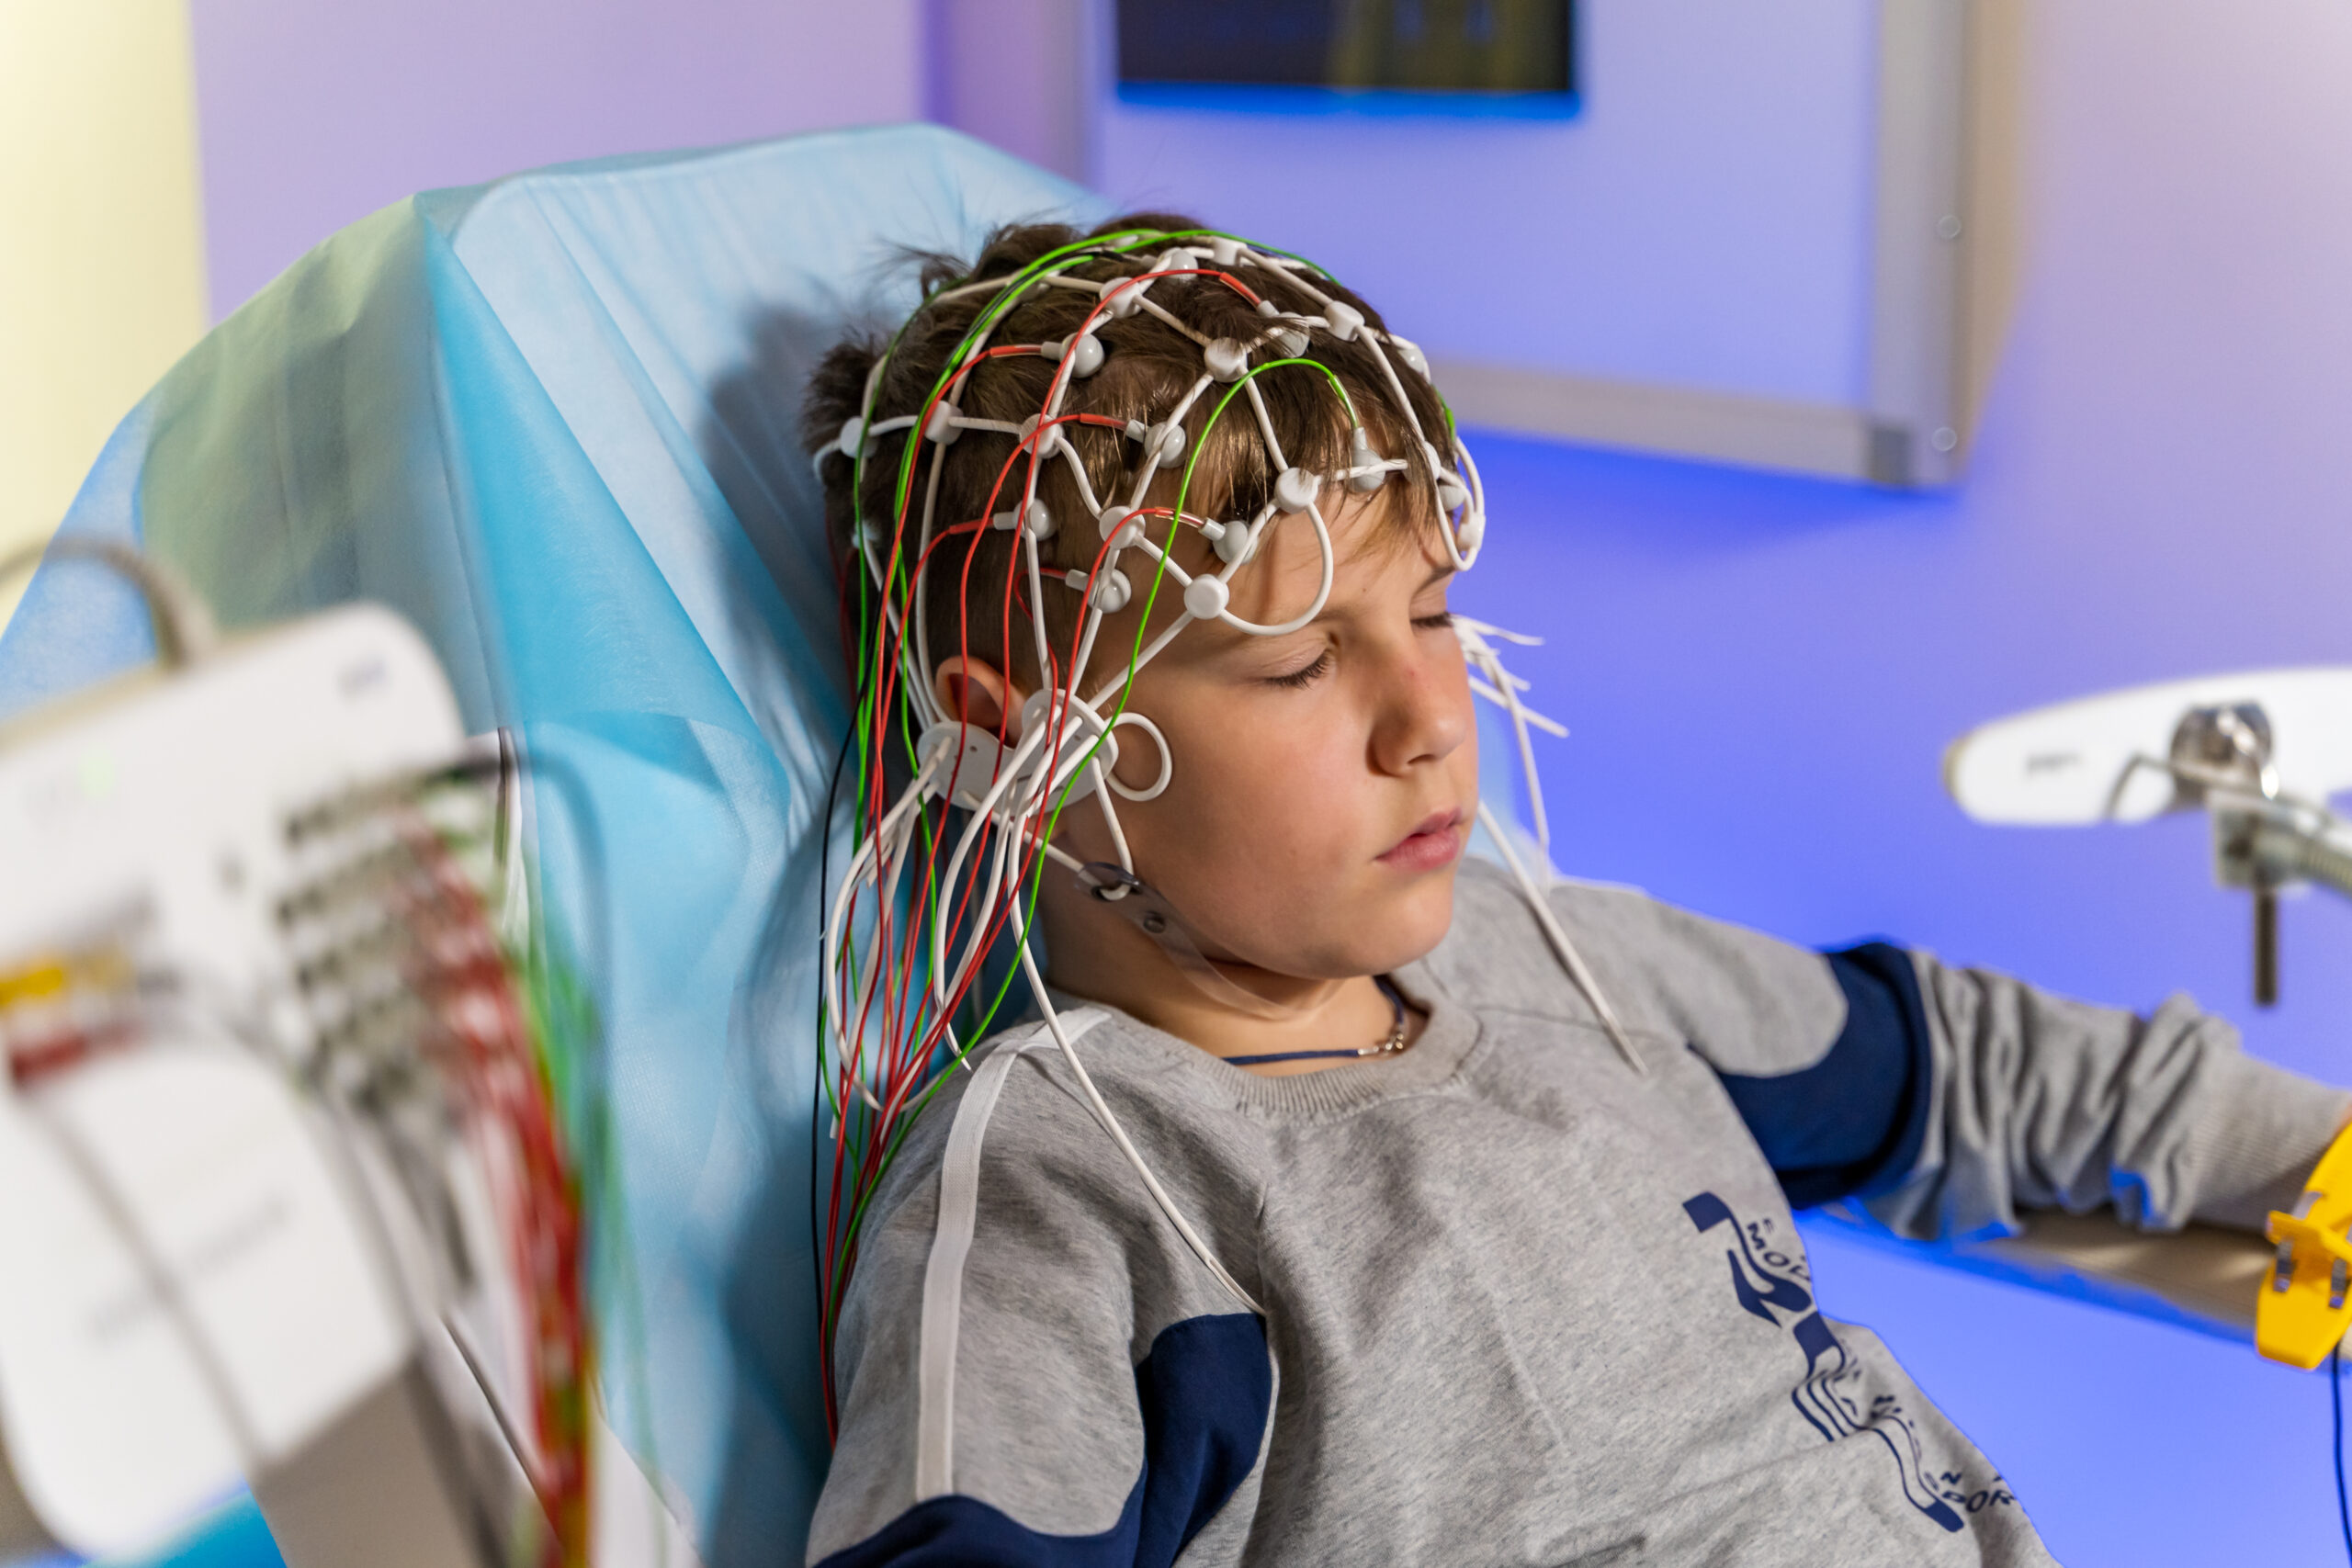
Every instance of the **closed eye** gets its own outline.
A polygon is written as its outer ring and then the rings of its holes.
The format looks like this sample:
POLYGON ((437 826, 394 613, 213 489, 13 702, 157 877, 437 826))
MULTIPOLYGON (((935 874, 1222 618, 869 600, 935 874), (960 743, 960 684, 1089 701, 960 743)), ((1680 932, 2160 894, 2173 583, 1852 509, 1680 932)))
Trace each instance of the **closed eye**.
POLYGON ((1301 689, 1310 684, 1327 671, 1331 663, 1330 650, 1327 648, 1318 653, 1313 661, 1297 671, 1289 673, 1266 678, 1268 684, 1291 689, 1301 689))
POLYGON ((1438 612, 1432 615, 1414 617, 1411 624, 1417 628, 1428 630, 1450 627, 1453 623, 1453 614, 1449 610, 1438 612))

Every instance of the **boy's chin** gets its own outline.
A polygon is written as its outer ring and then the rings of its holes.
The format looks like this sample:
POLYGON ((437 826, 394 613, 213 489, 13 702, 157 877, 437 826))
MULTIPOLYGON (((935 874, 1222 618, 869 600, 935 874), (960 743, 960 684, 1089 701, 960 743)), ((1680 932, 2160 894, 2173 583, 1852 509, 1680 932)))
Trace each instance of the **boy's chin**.
POLYGON ((1424 958, 1443 941, 1451 927, 1454 887, 1453 866, 1448 866, 1443 874, 1430 876, 1426 886, 1416 888, 1401 901, 1392 919, 1384 921, 1386 953, 1364 973, 1382 974, 1424 958))
POLYGON ((1345 910, 1341 929, 1332 931, 1329 944, 1298 973, 1336 979, 1385 974, 1424 958, 1442 942, 1450 928, 1453 906, 1453 879, 1449 868, 1447 874, 1429 876, 1425 885, 1367 907, 1362 902, 1345 910))

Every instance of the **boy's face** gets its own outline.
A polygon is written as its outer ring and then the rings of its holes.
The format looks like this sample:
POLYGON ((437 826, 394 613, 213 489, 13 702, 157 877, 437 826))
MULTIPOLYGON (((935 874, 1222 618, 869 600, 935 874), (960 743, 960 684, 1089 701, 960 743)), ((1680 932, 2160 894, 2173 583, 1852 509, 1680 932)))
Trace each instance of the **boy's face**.
MULTIPOLYGON (((1282 637, 1251 637, 1215 622, 1191 625, 1139 673, 1128 705, 1165 733, 1174 765, 1169 788, 1150 802, 1115 801, 1137 874, 1166 895, 1215 955, 1305 979, 1380 974, 1426 954, 1450 926, 1454 871, 1476 812, 1477 779, 1474 714, 1464 660, 1446 615, 1451 564, 1439 540, 1373 525, 1377 497, 1331 509, 1334 581, 1325 610, 1312 625, 1282 637)), ((1313 602, 1322 564, 1309 517, 1286 517, 1233 581, 1232 613, 1256 624, 1280 624, 1313 602)), ((1065 812, 1057 841, 1084 860, 1114 860, 1100 810, 1088 801, 1065 812)), ((1118 777, 1130 787, 1148 788, 1162 762, 1147 730, 1121 726, 1118 777)), ((1117 669, 1135 641, 1135 613, 1106 618, 1096 656, 1098 669, 1117 669)), ((1139 605, 1148 585, 1149 560, 1132 554, 1124 564, 1139 605)), ((1162 583, 1153 631, 1181 595, 1172 579, 1162 583)))

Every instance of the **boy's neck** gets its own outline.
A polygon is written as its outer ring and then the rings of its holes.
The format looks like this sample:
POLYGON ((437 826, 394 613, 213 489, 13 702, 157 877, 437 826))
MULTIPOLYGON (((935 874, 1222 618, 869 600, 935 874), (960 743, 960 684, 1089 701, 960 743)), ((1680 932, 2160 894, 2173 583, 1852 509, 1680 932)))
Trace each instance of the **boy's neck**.
MULTIPOLYGON (((1118 1008, 1136 1019, 1221 1058, 1375 1047, 1389 1036, 1396 1021, 1395 1006, 1373 976, 1304 979, 1235 963, 1219 963, 1216 967, 1230 982, 1283 1012, 1277 1018, 1258 1017, 1215 997, 1132 925, 1091 909, 1055 909, 1048 902, 1045 931, 1049 982, 1058 990, 1118 1008)), ((1267 1076, 1284 1076, 1345 1065, 1350 1058, 1336 1056, 1243 1068, 1267 1076)), ((1420 1018, 1408 1011, 1408 1038, 1419 1032, 1420 1018)))

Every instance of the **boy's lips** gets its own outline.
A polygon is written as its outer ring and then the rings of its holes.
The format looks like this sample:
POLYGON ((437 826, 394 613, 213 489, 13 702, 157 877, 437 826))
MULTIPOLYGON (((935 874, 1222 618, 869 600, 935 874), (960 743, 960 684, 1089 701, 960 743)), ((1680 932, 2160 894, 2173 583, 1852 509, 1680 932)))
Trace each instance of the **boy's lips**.
POLYGON ((1376 858, 1379 864, 1409 872, 1433 871, 1452 863, 1460 854, 1464 838, 1462 828, 1465 814, 1459 807, 1440 809, 1422 820, 1403 840, 1376 858))

